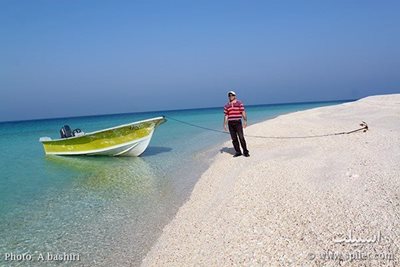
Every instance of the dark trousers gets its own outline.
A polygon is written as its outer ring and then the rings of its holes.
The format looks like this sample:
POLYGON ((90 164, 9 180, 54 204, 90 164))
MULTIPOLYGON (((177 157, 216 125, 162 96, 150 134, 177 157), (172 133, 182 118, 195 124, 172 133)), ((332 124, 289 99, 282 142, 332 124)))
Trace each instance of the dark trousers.
POLYGON ((242 125, 242 121, 240 120, 235 120, 231 121, 228 121, 229 130, 232 140, 233 145, 236 152, 237 153, 241 153, 240 147, 239 144, 239 140, 243 149, 243 153, 248 153, 246 142, 244 138, 243 128, 242 125))

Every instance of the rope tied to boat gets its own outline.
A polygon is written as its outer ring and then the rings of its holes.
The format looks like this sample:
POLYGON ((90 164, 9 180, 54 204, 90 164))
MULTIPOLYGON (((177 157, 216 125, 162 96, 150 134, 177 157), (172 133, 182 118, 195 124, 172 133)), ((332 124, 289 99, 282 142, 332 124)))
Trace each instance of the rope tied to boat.
MULTIPOLYGON (((348 131, 331 133, 317 135, 297 136, 270 136, 254 135, 250 135, 244 134, 244 136, 249 137, 255 138, 274 139, 295 139, 316 138, 332 136, 345 135, 363 131, 361 132, 366 133, 369 129, 368 124, 364 121, 362 121, 359 125, 360 127, 356 129, 348 131)), ((201 128, 201 129, 216 132, 225 134, 229 134, 229 132, 224 131, 211 128, 195 124, 168 116, 165 115, 164 117, 172 120, 192 127, 201 128)))

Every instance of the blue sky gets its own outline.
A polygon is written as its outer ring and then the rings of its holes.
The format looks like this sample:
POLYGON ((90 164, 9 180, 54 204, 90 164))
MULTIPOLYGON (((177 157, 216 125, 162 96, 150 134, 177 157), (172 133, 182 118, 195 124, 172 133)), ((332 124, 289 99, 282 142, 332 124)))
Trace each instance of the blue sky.
POLYGON ((116 1, 34 1, 0 0, 0 121, 172 109, 221 106, 226 102, 226 91, 233 89, 246 104, 293 102, 360 98, 371 94, 400 93, 400 1, 311 0, 307 1, 116 1))

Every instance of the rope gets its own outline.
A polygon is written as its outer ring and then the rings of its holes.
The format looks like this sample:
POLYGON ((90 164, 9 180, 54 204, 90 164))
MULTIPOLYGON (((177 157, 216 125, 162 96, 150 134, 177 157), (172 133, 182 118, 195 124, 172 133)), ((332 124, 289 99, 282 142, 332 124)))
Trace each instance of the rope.
MULTIPOLYGON (((345 135, 361 131, 365 132, 369 130, 368 126, 366 122, 362 121, 363 122, 358 125, 362 127, 353 130, 344 132, 340 132, 317 135, 299 136, 270 136, 252 135, 248 135, 246 134, 243 136, 255 138, 276 139, 298 139, 313 138, 317 138, 330 136, 345 135)), ((164 117, 177 122, 193 127, 195 127, 210 131, 226 134, 229 134, 229 132, 224 131, 198 125, 188 122, 181 120, 168 116, 164 116, 164 117)))

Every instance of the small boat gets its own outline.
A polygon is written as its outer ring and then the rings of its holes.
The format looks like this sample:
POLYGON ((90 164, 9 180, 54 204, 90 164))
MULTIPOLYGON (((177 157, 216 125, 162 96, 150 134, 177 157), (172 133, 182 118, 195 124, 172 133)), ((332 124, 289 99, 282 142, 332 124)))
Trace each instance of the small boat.
POLYGON ((48 137, 41 137, 39 141, 43 144, 46 155, 60 155, 64 156, 71 155, 95 155, 118 156, 139 156, 144 152, 149 144, 156 127, 167 121, 164 116, 130 123, 110 128, 88 133, 84 133, 79 128, 72 131, 68 125, 63 126, 60 131, 61 139, 52 139, 48 137))

